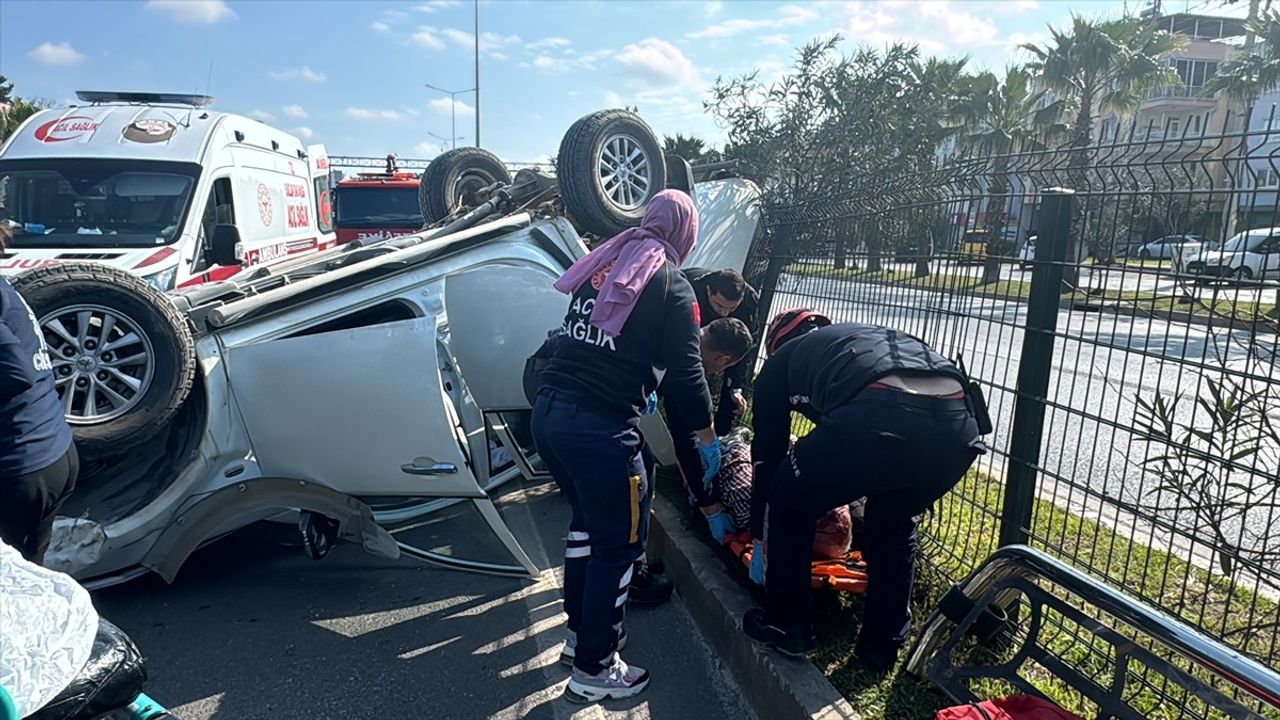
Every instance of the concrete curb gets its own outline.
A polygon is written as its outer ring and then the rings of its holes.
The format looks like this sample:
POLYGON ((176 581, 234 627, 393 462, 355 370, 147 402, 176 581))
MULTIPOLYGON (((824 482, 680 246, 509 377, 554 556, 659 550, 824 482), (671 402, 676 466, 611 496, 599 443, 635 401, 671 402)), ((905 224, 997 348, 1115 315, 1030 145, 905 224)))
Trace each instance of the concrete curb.
POLYGON ((728 667, 760 720, 800 719, 857 720, 862 718, 813 664, 792 659, 760 647, 741 632, 741 620, 746 611, 757 606, 750 594, 725 573, 722 561, 708 545, 687 528, 677 506, 659 494, 655 497, 650 550, 661 559, 695 623, 720 660, 728 667))

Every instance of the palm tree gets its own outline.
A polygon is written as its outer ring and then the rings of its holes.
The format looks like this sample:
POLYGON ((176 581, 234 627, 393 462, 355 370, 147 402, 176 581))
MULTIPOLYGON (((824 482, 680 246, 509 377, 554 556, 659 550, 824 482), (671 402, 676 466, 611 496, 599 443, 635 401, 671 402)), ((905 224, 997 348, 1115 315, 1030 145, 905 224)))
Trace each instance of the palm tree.
MULTIPOLYGON (((1125 115, 1138 109, 1147 91, 1157 86, 1178 83, 1176 72, 1164 63, 1163 56, 1184 46, 1186 39, 1161 30, 1152 21, 1131 17, 1107 21, 1089 20, 1074 14, 1070 32, 1050 27, 1051 41, 1045 45, 1027 44, 1022 47, 1034 57, 1029 66, 1045 89, 1062 102, 1065 113, 1074 113, 1067 133, 1071 150, 1067 160, 1068 179, 1078 188, 1087 188, 1091 140, 1095 115, 1105 110, 1125 115)), ((1086 209, 1077 203, 1071 227, 1071 248, 1078 248, 1086 209)), ((1094 256, 1105 263, 1114 261, 1114 246, 1092 248, 1094 256)), ((1067 287, 1074 287, 1077 281, 1074 265, 1069 265, 1063 281, 1067 287)), ((1097 202, 1086 198, 1085 203, 1097 202)))
POLYGON ((1090 145, 1095 114, 1108 110, 1123 115, 1137 110, 1146 91, 1159 85, 1177 83, 1176 71, 1164 64, 1162 57, 1186 44, 1186 39, 1158 29, 1154 23, 1131 17, 1109 21, 1094 21, 1075 14, 1070 33, 1049 26, 1051 41, 1045 45, 1027 44, 1022 47, 1035 58, 1028 66, 1046 90, 1062 103, 1065 111, 1075 113, 1068 132, 1070 146, 1077 149, 1069 166, 1082 167, 1089 161, 1086 149, 1090 145))
POLYGON ((984 265, 983 281, 991 283, 999 281, 1000 259, 1016 250, 1004 241, 1004 229, 1009 208, 1008 166, 1011 152, 1043 147, 1054 137, 1066 130, 1058 121, 1062 111, 1062 101, 1044 104, 1045 91, 1036 88, 1033 75, 1024 67, 1012 66, 1007 68, 1003 82, 992 73, 982 72, 972 78, 970 91, 951 115, 956 123, 957 143, 961 149, 980 153, 991 158, 986 215, 986 229, 989 234, 988 252, 984 265))
POLYGON ((691 163, 700 163, 709 153, 714 153, 714 150, 709 150, 703 140, 694 136, 685 136, 679 133, 674 136, 665 136, 663 146, 663 154, 676 155, 687 160, 691 163))

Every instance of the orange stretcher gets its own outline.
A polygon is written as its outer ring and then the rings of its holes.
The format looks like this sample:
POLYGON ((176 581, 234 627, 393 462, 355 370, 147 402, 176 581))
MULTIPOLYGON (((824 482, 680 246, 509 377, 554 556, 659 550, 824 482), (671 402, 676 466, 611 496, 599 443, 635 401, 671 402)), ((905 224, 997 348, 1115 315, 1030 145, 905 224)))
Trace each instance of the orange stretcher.
MULTIPOLYGON (((812 565, 811 585, 814 589, 826 588, 860 595, 866 591, 867 583, 866 564, 862 561, 860 552, 852 551, 840 558, 829 560, 813 560, 812 565)), ((753 549, 749 533, 744 532, 729 537, 725 544, 738 556, 746 567, 750 567, 753 549)))

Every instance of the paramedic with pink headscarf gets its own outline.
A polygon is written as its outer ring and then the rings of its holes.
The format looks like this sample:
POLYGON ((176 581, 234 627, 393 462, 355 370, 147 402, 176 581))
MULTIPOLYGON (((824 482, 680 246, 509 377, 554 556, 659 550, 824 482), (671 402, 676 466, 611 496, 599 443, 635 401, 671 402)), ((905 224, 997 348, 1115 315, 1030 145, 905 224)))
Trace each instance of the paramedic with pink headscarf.
POLYGON ((699 220, 693 200, 684 192, 665 190, 652 197, 640 226, 626 230, 577 261, 554 285, 571 297, 560 338, 543 372, 531 422, 536 448, 573 510, 565 554, 565 610, 568 617, 568 636, 561 660, 574 666, 565 698, 582 703, 633 696, 646 689, 650 673, 623 662, 618 652, 626 643, 623 618, 633 568, 645 545, 649 514, 649 482, 642 459, 643 440, 637 426, 661 375, 666 401, 677 404, 696 432, 706 479, 714 474, 720 465, 720 447, 712 426, 711 403, 701 361, 695 293, 678 268, 694 248, 699 220))

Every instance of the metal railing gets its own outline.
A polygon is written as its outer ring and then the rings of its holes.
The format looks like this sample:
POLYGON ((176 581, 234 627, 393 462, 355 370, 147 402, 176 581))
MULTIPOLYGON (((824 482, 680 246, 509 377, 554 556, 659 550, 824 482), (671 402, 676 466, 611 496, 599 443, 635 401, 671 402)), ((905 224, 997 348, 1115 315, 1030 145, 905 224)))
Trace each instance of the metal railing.
MULTIPOLYGON (((1269 666, 1280 665, 1280 314, 1276 309, 1280 256, 1242 251, 1182 258, 1198 275, 1177 272, 1152 246, 1146 259, 1118 257, 1120 248, 1179 233, 1221 242, 1243 229, 1280 226, 1276 204, 1239 207, 1252 190, 1242 187, 1239 158, 1270 131, 1197 137, 1214 154, 1190 153, 1183 141, 1121 141, 1083 149, 1070 147, 970 158, 909 176, 866 178, 823 196, 785 205, 765 204, 765 236, 748 260, 750 279, 761 288, 762 320, 785 307, 810 306, 837 320, 878 323, 912 332, 949 357, 962 357, 971 374, 984 385, 996 427, 988 453, 924 524, 932 564, 952 580, 964 576, 1001 544, 1026 543, 1122 589, 1269 666), (983 245, 961 242, 975 226, 997 239, 983 245)), ((1275 167, 1280 157, 1249 157, 1249 165, 1275 167)))

